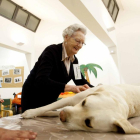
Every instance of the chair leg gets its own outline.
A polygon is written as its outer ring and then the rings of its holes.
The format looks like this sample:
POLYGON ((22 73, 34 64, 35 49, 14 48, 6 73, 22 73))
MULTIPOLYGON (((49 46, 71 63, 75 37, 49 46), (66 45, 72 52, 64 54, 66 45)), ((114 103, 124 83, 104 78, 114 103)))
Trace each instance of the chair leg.
POLYGON ((0 116, 3 117, 3 111, 4 105, 3 107, 2 103, 0 103, 1 107, 0 116))
POLYGON ((0 118, 3 117, 3 111, 1 111, 0 114, 0 118))
POLYGON ((3 112, 3 117, 7 116, 6 115, 6 112, 4 110, 3 112))
POLYGON ((9 112, 9 116, 13 116, 13 111, 7 111, 9 112))
POLYGON ((4 110, 4 112, 3 117, 12 116, 13 116, 13 111, 9 110, 4 110))

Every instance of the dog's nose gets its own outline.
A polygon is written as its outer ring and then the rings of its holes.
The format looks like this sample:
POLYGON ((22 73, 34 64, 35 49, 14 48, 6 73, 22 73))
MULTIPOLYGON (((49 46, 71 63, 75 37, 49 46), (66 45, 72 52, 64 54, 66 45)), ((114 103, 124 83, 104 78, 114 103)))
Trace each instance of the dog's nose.
POLYGON ((65 111, 62 110, 60 113, 60 119, 62 122, 66 122, 66 115, 65 111))

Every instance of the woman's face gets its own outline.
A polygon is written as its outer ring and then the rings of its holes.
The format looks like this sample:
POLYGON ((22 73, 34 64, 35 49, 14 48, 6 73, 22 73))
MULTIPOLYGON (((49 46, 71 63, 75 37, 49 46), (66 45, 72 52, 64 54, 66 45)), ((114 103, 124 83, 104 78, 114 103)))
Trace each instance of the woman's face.
POLYGON ((77 31, 75 32, 74 32, 72 36, 71 36, 66 35, 65 37, 65 41, 64 39, 65 44, 64 44, 66 49, 67 55, 70 56, 77 54, 77 53, 82 47, 85 42, 85 36, 81 31, 77 31))

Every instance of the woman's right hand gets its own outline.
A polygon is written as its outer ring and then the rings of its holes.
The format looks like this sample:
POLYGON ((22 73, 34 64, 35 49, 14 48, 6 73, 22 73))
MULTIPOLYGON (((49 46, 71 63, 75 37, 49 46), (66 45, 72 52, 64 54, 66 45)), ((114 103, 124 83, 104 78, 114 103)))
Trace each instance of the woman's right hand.
POLYGON ((82 86, 68 85, 66 85, 64 90, 65 92, 68 91, 76 93, 78 93, 82 91, 84 91, 89 88, 91 88, 86 84, 82 86))
POLYGON ((2 99, 0 99, 0 102, 3 103, 5 101, 2 99))

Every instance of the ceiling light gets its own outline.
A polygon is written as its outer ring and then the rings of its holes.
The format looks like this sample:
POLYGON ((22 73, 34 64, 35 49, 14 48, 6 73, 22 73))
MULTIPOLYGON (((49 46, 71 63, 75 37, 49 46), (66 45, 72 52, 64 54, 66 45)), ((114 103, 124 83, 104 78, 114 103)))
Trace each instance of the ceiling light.
POLYGON ((22 42, 17 43, 18 46, 21 46, 25 44, 22 42))

